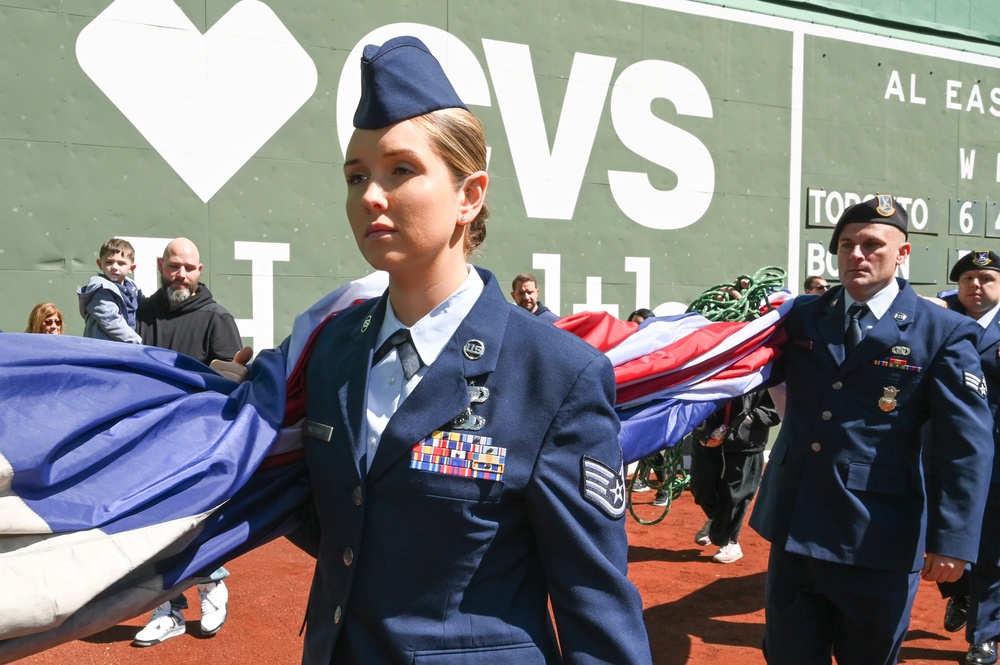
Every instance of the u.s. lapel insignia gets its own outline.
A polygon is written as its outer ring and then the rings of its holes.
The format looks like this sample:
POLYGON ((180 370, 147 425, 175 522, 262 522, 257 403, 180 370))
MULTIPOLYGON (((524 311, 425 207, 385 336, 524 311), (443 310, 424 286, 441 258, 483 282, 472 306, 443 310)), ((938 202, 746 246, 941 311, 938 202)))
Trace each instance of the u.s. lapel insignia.
POLYGON ((368 315, 366 319, 364 321, 361 328, 361 332, 364 333, 368 328, 369 327, 372 320, 372 316, 368 315))
POLYGON ((879 400, 878 404, 880 409, 886 412, 892 411, 897 405, 896 397, 899 392, 899 389, 893 386, 888 386, 883 388, 884 394, 879 400))
POLYGON ((891 350, 892 354, 903 356, 908 356, 911 352, 911 348, 904 346, 893 346, 891 350))
POLYGON ((463 348, 463 353, 466 358, 470 360, 478 360, 485 354, 485 345, 481 340, 473 339, 466 342, 463 348))
POLYGON ((901 312, 898 312, 894 314, 894 319, 897 321, 904 321, 907 319, 907 315, 901 312))

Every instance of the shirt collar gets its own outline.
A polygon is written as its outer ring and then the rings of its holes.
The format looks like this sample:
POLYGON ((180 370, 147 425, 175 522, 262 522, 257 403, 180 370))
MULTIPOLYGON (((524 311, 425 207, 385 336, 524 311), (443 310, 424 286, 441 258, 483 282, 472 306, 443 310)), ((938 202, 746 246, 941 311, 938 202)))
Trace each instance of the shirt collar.
POLYGON ((1000 303, 999 303, 987 312, 976 321, 983 329, 987 329, 996 318, 998 311, 1000 311, 1000 303))
MULTIPOLYGON (((477 270, 467 264, 468 276, 461 286, 440 304, 410 327, 412 341, 424 365, 429 366, 435 361, 479 298, 484 288, 484 283, 477 270)), ((375 348, 379 348, 390 335, 404 327, 396 317, 390 300, 388 299, 384 318, 380 329, 375 348)))
POLYGON ((888 310, 900 291, 898 283, 894 277, 883 289, 867 300, 863 301, 855 301, 844 288, 845 312, 852 305, 857 302, 868 305, 870 313, 875 316, 876 320, 880 320, 888 310))

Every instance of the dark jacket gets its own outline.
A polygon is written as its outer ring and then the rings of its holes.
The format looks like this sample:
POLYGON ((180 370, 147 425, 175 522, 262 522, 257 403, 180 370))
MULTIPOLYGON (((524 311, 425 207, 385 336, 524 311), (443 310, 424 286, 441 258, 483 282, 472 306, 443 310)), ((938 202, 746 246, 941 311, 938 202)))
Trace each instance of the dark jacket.
POLYGON ((197 293, 175 307, 170 306, 164 288, 159 289, 151 297, 141 299, 138 314, 138 332, 144 344, 174 350, 207 364, 216 359, 230 361, 242 347, 242 341, 234 319, 231 314, 215 301, 206 285, 199 285, 197 293))
POLYGON ((905 281, 899 279, 900 291, 885 314, 845 359, 843 288, 836 288, 822 296, 797 298, 784 326, 788 337, 774 372, 774 380, 786 380, 787 402, 780 433, 772 449, 749 524, 768 541, 787 552, 843 564, 907 572, 922 569, 925 551, 974 562, 978 551, 980 531, 968 525, 981 523, 993 460, 992 421, 976 346, 980 333, 975 322, 919 297, 905 281), (931 439, 922 443, 920 429, 927 420, 932 423, 931 439), (927 478, 923 457, 937 472, 927 478))
POLYGON ((716 428, 725 423, 728 427, 722 445, 725 452, 746 453, 759 453, 765 449, 768 439, 768 429, 779 422, 778 413, 767 390, 762 389, 734 399, 729 402, 728 422, 726 422, 726 406, 721 407, 691 433, 697 444, 704 444, 716 428))
POLYGON ((639 594, 628 578, 621 448, 614 409, 614 379, 610 362, 594 348, 505 301, 492 274, 482 271, 484 292, 425 376, 389 421, 367 472, 366 400, 368 373, 387 298, 366 301, 335 316, 318 335, 307 367, 307 418, 318 425, 302 428, 312 493, 309 525, 293 539, 318 558, 308 605, 303 663, 379 665, 397 663, 520 665, 598 663, 647 664, 651 661, 639 594), (486 420, 481 430, 468 432, 506 451, 500 479, 466 477, 414 468, 414 446, 438 430, 455 430, 454 420, 470 410, 486 420), (489 398, 472 404, 469 385, 488 388, 489 398), (606 485, 608 494, 592 494, 606 485))
POLYGON ((559 316, 553 312, 542 303, 538 301, 535 311, 532 313, 543 321, 552 322, 559 320, 559 316))

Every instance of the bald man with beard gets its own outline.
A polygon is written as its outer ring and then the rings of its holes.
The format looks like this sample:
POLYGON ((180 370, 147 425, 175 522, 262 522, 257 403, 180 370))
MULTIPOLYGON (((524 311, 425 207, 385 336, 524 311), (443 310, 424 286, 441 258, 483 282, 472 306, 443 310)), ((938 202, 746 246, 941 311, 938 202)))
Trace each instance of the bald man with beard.
MULTIPOLYGON (((169 243, 157 263, 162 285, 153 295, 140 301, 137 317, 138 331, 144 344, 174 350, 207 364, 215 360, 231 361, 242 346, 242 340, 233 316, 215 301, 209 289, 198 281, 203 268, 197 246, 188 238, 177 238, 169 243)), ((141 647, 152 646, 186 633, 186 626, 182 611, 188 607, 186 597, 181 595, 155 608, 148 623, 134 638, 133 645, 141 647)), ((228 589, 223 581, 230 573, 221 567, 197 584, 202 613, 200 625, 202 636, 212 636, 221 629, 227 617, 228 605, 228 589)))
POLYGON ((207 287, 199 282, 203 268, 198 249, 192 241, 186 238, 177 238, 169 243, 157 262, 162 286, 151 296, 140 303, 138 314, 138 331, 143 343, 180 352, 206 364, 216 359, 230 362, 243 344, 233 316, 215 300, 207 287))

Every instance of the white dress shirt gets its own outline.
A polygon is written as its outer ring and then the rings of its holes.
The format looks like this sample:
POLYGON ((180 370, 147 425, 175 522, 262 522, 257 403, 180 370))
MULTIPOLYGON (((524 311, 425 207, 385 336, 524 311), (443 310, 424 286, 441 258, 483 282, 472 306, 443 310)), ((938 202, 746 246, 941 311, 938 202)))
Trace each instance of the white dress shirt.
POLYGON ((855 303, 867 305, 869 309, 859 320, 862 332, 862 339, 868 332, 887 312, 900 290, 897 282, 894 277, 889 284, 869 299, 864 301, 857 301, 850 296, 845 288, 843 292, 845 317, 844 329, 848 328, 850 317, 846 313, 850 307, 855 303))
MULTIPOLYGON (((415 388, 455 333, 482 293, 484 284, 477 271, 469 264, 467 278, 457 290, 410 328, 412 340, 423 364, 419 371, 407 381, 404 376, 402 366, 395 348, 370 369, 367 395, 367 432, 368 438, 367 465, 370 469, 382 435, 389 420, 406 398, 415 388)), ((395 332, 404 327, 396 317, 390 300, 387 305, 375 346, 376 351, 395 332)))

